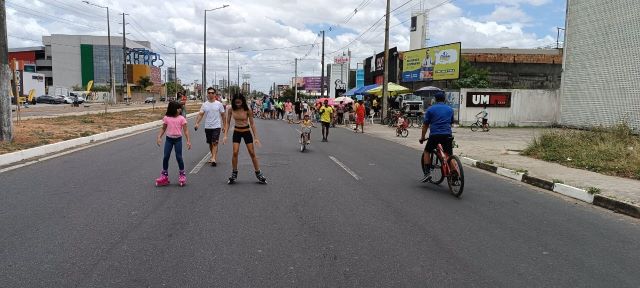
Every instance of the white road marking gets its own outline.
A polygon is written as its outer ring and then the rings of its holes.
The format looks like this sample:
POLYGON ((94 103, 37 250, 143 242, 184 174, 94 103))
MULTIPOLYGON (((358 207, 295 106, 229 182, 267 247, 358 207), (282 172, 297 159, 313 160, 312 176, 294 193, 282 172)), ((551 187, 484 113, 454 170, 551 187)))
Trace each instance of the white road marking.
POLYGON ((353 177, 354 179, 359 180, 363 179, 359 176, 352 170, 340 161, 334 157, 333 156, 329 156, 329 158, 337 164, 353 177))
POLYGON ((211 160, 211 154, 209 151, 204 157, 193 169, 190 173, 191 174, 197 174, 200 170, 207 162, 210 158, 211 160))

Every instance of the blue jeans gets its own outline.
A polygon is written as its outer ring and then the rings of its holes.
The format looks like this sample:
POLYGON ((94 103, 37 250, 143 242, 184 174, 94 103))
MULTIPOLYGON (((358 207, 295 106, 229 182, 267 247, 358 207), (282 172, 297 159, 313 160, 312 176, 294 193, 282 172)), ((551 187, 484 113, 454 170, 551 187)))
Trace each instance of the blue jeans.
POLYGON ((184 163, 182 155, 182 137, 174 138, 166 137, 164 148, 163 166, 163 170, 168 170, 170 156, 171 156, 172 149, 175 149, 176 158, 179 166, 179 170, 184 170, 184 163))

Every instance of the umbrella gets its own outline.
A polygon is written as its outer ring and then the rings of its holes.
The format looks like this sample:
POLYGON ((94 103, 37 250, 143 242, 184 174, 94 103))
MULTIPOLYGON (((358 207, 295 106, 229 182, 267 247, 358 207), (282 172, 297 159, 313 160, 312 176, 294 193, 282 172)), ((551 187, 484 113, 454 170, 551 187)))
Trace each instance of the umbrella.
POLYGON ((353 96, 355 95, 355 91, 356 91, 360 88, 355 88, 351 89, 345 93, 344 92, 344 96, 353 96))
POLYGON ((360 95, 363 94, 367 91, 375 88, 379 86, 378 84, 371 84, 373 85, 369 85, 361 87, 354 91, 355 96, 356 95, 360 95))
MULTIPOLYGON (((392 82, 391 82, 389 83, 388 84, 388 89, 389 93, 395 95, 403 93, 408 93, 412 91, 410 89, 392 82)), ((382 95, 382 86, 380 86, 373 89, 366 91, 366 93, 371 94, 378 95, 382 95)))
POLYGON ((327 104, 331 106, 334 105, 334 99, 330 98, 328 98, 324 97, 326 98, 321 98, 316 101, 316 103, 318 103, 323 104, 326 99, 329 103, 327 104))
POLYGON ((421 96, 430 96, 435 92, 439 91, 443 91, 443 90, 437 87, 431 86, 427 86, 416 90, 414 94, 421 96))
POLYGON ((355 101, 352 98, 348 97, 338 97, 334 99, 334 103, 338 103, 343 102, 345 104, 351 103, 355 101))

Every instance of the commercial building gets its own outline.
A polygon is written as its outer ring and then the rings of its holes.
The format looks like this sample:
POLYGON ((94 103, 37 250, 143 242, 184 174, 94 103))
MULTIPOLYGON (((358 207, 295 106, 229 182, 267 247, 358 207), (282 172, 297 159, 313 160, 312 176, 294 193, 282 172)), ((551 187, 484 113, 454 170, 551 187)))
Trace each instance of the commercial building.
POLYGON ((619 0, 614 2, 597 0, 568 0, 565 39, 565 55, 562 78, 561 99, 561 124, 578 127, 612 126, 623 121, 638 131, 640 130, 640 63, 639 49, 640 45, 640 7, 637 0, 619 0))
MULTIPOLYGON (((369 85, 376 84, 383 85, 384 63, 384 51, 371 57, 366 58, 364 62, 364 85, 369 85)), ((388 76, 389 78, 389 82, 393 82, 398 83, 398 72, 400 68, 399 54, 396 47, 389 49, 389 71, 388 76)))
MULTIPOLYGON (((9 58, 27 61, 36 65, 36 72, 44 73, 46 88, 57 87, 70 88, 74 86, 80 86, 85 87, 89 81, 93 81, 95 86, 109 86, 109 61, 108 36, 70 35, 54 34, 50 36, 43 36, 43 46, 11 49, 9 58)), ((116 87, 120 86, 125 82, 124 75, 124 63, 126 58, 127 82, 135 86, 139 79, 143 77, 149 77, 154 84, 152 90, 159 90, 162 83, 160 67, 165 65, 159 54, 152 51, 150 43, 145 41, 126 40, 126 57, 122 47, 123 37, 111 37, 111 54, 116 87)))

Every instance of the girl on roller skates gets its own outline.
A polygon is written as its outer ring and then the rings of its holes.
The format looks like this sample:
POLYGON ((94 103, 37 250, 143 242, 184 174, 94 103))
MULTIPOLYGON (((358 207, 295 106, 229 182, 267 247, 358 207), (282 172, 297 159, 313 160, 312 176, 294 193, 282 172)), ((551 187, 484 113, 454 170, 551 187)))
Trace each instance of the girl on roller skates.
MULTIPOLYGON (((232 169, 232 174, 228 181, 228 184, 234 184, 238 175, 238 156, 242 140, 244 140, 246 146, 254 167, 256 177, 261 184, 266 184, 267 180, 260 169, 258 159, 256 155, 254 144, 260 146, 261 144, 254 123, 253 115, 249 109, 247 103, 245 96, 241 94, 235 94, 231 102, 232 107, 231 112, 227 114, 227 122, 226 127, 231 127, 231 120, 234 119, 234 125, 232 138, 233 146, 232 169)), ((223 144, 226 144, 230 128, 224 130, 223 144)))
POLYGON ((182 105, 175 101, 173 101, 168 104, 167 112, 163 118, 163 125, 159 132, 156 143, 159 147, 162 143, 162 136, 166 133, 165 145, 164 146, 163 169, 160 177, 156 179, 156 186, 165 186, 170 184, 168 176, 168 166, 172 150, 175 150, 176 159, 179 167, 179 176, 178 180, 181 187, 186 184, 186 175, 184 169, 184 163, 182 155, 182 140, 183 132, 186 139, 187 149, 191 149, 190 135, 188 130, 187 121, 185 117, 181 115, 182 111, 182 105))

